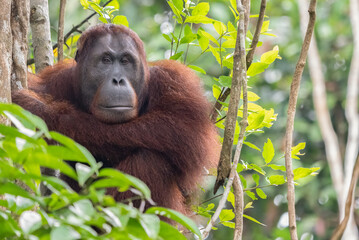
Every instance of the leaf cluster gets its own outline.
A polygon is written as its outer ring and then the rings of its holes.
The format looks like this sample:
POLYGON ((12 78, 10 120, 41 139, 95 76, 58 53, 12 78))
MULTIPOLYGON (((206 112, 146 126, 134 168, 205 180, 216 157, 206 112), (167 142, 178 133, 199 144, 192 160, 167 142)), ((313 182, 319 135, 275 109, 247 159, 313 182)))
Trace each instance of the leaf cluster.
POLYGON ((185 227, 201 239, 201 234, 195 224, 190 219, 179 213, 169 209, 154 206, 149 208, 145 211, 135 208, 132 203, 136 201, 153 205, 149 188, 139 179, 114 169, 103 168, 84 147, 75 142, 71 139, 56 132, 49 131, 43 120, 27 111, 16 105, 0 104, 0 113, 11 120, 14 127, 0 125, 0 195, 4 195, 0 201, 0 239, 7 239, 157 239, 186 239, 177 228, 162 220, 159 216, 170 219, 185 227), (60 175, 64 175, 76 181, 81 188, 80 192, 75 192, 65 181, 55 176, 48 176, 41 173, 44 168, 56 170, 60 175), (106 195, 106 188, 116 188, 119 192, 132 191, 136 196, 123 202, 116 202, 112 196, 106 195), (42 195, 41 186, 46 186, 50 193, 46 195, 42 195), (68 163, 76 162, 74 168, 68 163))

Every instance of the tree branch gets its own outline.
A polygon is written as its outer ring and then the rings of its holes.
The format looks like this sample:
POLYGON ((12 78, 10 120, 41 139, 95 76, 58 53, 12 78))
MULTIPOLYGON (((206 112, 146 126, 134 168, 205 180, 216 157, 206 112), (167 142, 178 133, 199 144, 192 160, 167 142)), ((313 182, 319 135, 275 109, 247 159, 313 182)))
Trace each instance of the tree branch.
POLYGON ((359 172, 359 156, 358 154, 351 178, 350 186, 349 189, 346 201, 345 210, 345 217, 334 231, 333 236, 332 234, 331 240, 339 240, 342 236, 347 226, 350 216, 352 212, 351 210, 354 197, 354 191, 356 184, 358 180, 359 172))
POLYGON ((241 239, 243 226, 243 189, 237 173, 237 167, 240 157, 241 149, 243 145, 245 130, 248 124, 247 121, 248 110, 247 103, 247 94, 246 87, 247 87, 245 55, 245 36, 244 9, 241 0, 237 0, 237 6, 240 18, 239 19, 235 51, 234 54, 233 68, 232 91, 229 104, 229 108, 226 120, 225 134, 221 154, 220 165, 227 167, 222 169, 219 165, 218 174, 219 178, 217 177, 215 188, 220 186, 219 182, 224 181, 227 176, 229 175, 225 190, 217 208, 210 221, 203 232, 203 237, 206 238, 215 222, 218 218, 220 213, 224 207, 233 182, 235 179, 235 196, 236 202, 235 206, 236 216, 236 222, 235 239, 241 239), (243 94, 244 102, 243 118, 241 122, 241 130, 232 166, 230 160, 232 149, 235 126, 237 118, 237 113, 241 92, 241 85, 245 90, 243 94))
POLYGON ((64 36, 64 20, 65 12, 66 0, 61 0, 60 3, 59 23, 58 28, 58 61, 62 61, 64 57, 63 54, 64 36))
POLYGON ((254 55, 259 39, 259 38, 264 20, 265 11, 266 7, 266 0, 262 0, 261 3, 259 16, 258 18, 254 36, 251 44, 249 52, 247 54, 246 61, 247 67, 248 69, 253 60, 254 55))
POLYGON ((289 103, 287 114, 288 115, 286 131, 285 138, 285 160, 287 179, 287 183, 288 191, 287 195, 288 203, 289 223, 289 227, 292 240, 296 240, 299 238, 297 236, 295 208, 295 195, 292 165, 291 156, 291 152, 293 137, 294 125, 294 121, 296 109, 298 94, 300 86, 300 82, 306 61, 308 51, 312 37, 313 33, 316 14, 315 15, 316 0, 311 0, 309 8, 309 12, 310 18, 308 25, 301 52, 300 57, 297 63, 292 82, 291 87, 289 103))

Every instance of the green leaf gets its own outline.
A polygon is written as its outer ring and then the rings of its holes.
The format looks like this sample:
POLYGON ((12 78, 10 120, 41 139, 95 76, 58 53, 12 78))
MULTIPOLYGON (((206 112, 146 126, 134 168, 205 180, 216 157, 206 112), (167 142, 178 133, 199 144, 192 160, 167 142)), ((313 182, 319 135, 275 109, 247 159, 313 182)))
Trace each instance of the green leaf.
POLYGON ((300 150, 303 150, 305 148, 306 144, 307 143, 303 142, 301 143, 300 143, 297 145, 293 147, 292 146, 291 153, 291 157, 294 159, 299 159, 297 160, 301 159, 297 156, 301 156, 305 154, 304 153, 300 153, 300 150))
POLYGON ((256 188, 256 192, 258 196, 262 199, 266 199, 267 197, 267 196, 262 189, 258 188, 256 188))
POLYGON ((151 214, 144 214, 140 216, 140 222, 147 235, 152 239, 156 239, 157 238, 160 231, 160 220, 158 217, 158 216, 151 214))
POLYGON ((181 16, 181 10, 178 9, 173 2, 169 1, 167 1, 167 2, 175 15, 177 22, 179 22, 181 25, 183 22, 183 20, 181 16))
POLYGON ((259 184, 259 182, 260 178, 258 174, 253 174, 252 177, 256 184, 257 187, 259 184))
POLYGON ((279 170, 285 172, 286 172, 286 168, 287 167, 278 165, 272 164, 268 164, 270 165, 266 165, 274 170, 279 170))
POLYGON ((247 76, 250 76, 251 77, 259 74, 263 72, 264 72, 265 69, 268 68, 269 64, 260 62, 256 62, 251 64, 247 71, 247 76))
POLYGON ((78 182, 80 186, 84 186, 85 182, 94 174, 95 170, 86 165, 80 163, 76 163, 76 165, 75 166, 78 178, 78 182))
POLYGON ((199 16, 189 16, 185 19, 185 23, 189 23, 202 24, 211 24, 215 23, 215 20, 212 19, 205 16, 197 15, 199 16))
POLYGON ((243 142, 243 144, 247 145, 249 147, 258 151, 261 151, 258 147, 253 144, 249 142, 243 142))
POLYGON ((150 214, 154 214, 166 217, 175 221, 185 227, 193 233, 197 235, 200 238, 198 239, 202 239, 202 237, 201 233, 194 222, 189 218, 180 213, 170 209, 168 209, 161 207, 152 207, 148 209, 147 208, 146 213, 150 214))
MULTIPOLYGON (((70 138, 56 132, 50 132, 51 138, 62 144, 73 151, 79 156, 83 156, 81 158, 77 158, 76 161, 87 163, 93 168, 97 168, 97 161, 87 149, 70 138)), ((98 173, 97 169, 95 173, 98 173)), ((70 159, 65 159, 68 160, 72 160, 70 159)))
POLYGON ((164 34, 161 35, 167 40, 167 41, 172 42, 172 40, 168 35, 164 34))
POLYGON ((233 192, 230 191, 227 198, 227 201, 231 203, 234 208, 235 206, 235 197, 233 193, 233 192))
POLYGON ((204 52, 205 51, 209 48, 209 39, 200 34, 197 34, 197 38, 202 51, 204 52))
POLYGON ((246 129, 246 131, 248 131, 258 129, 262 127, 262 124, 265 118, 265 111, 263 110, 257 113, 251 113, 248 117, 248 125, 246 129))
POLYGON ((21 130, 20 126, 16 122, 20 121, 23 125, 24 127, 28 129, 35 130, 35 128, 37 128, 48 137, 49 137, 48 130, 46 123, 40 118, 38 116, 34 115, 28 111, 25 110, 19 106, 14 104, 10 104, 0 103, 0 113, 4 114, 13 122, 15 126, 21 130), (12 117, 12 119, 11 116, 15 116, 17 118, 12 117))
POLYGON ((160 229, 159 236, 163 238, 161 239, 171 239, 182 240, 186 240, 187 238, 176 229, 176 228, 169 224, 165 222, 161 221, 160 224, 160 229))
MULTIPOLYGON (((250 91, 247 91, 247 95, 248 101, 252 101, 253 102, 258 100, 259 99, 261 98, 255 93, 250 91)), ((241 93, 241 97, 243 100, 243 90, 241 93)))
POLYGON ((228 76, 225 76, 223 75, 219 77, 219 83, 220 83, 222 87, 226 87, 230 88, 232 83, 232 77, 228 76))
POLYGON ((219 217, 220 221, 222 222, 229 221, 235 218, 235 215, 232 209, 223 209, 220 214, 219 217))
POLYGON ((212 87, 212 89, 213 95, 215 99, 218 99, 222 91, 221 88, 214 84, 212 87))
POLYGON ((203 69, 197 66, 192 65, 188 65, 188 67, 205 75, 206 73, 207 72, 203 69))
POLYGON ((177 9, 182 12, 184 5, 184 1, 182 0, 172 0, 172 1, 177 9))
POLYGON ((235 227, 235 223, 233 222, 221 222, 221 224, 227 227, 234 229, 235 227))
POLYGON ((272 143, 270 139, 268 138, 266 143, 264 145, 262 155, 266 163, 267 164, 271 162, 272 161, 275 154, 275 151, 272 143))
POLYGON ((170 57, 171 60, 177 60, 181 57, 184 52, 182 51, 180 52, 179 52, 170 57))
POLYGON ((89 5, 88 0, 80 0, 81 5, 85 8, 83 9, 88 9, 89 7, 89 5))
POLYGON ((263 226, 267 226, 266 225, 260 222, 252 217, 249 216, 245 214, 243 214, 243 217, 248 219, 254 222, 263 226))
POLYGON ((219 21, 217 21, 213 23, 213 25, 217 33, 221 36, 227 31, 227 29, 226 25, 219 21))
POLYGON ((20 196, 25 198, 30 199, 41 204, 42 205, 44 204, 42 200, 32 195, 28 192, 17 185, 13 183, 9 182, 5 182, 5 183, 0 184, 0 195, 6 194, 10 194, 16 196, 20 196))
POLYGON ((123 25, 127 27, 129 27, 129 24, 127 19, 126 16, 120 15, 118 16, 117 16, 113 19, 113 23, 117 25, 123 25))
POLYGON ((119 0, 113 0, 108 4, 106 5, 108 6, 112 6, 115 10, 119 10, 120 6, 119 2, 117 1, 119 0))
POLYGON ((264 63, 269 64, 273 63, 278 57, 278 53, 279 53, 278 47, 273 50, 267 52, 263 54, 262 55, 260 61, 260 62, 264 63))
POLYGON ((264 170, 262 168, 255 164, 251 164, 247 166, 248 169, 252 169, 261 174, 264 175, 266 174, 264 170))
POLYGON ((62 240, 66 239, 67 240, 71 240, 80 239, 81 237, 81 235, 71 227, 69 226, 62 225, 58 227, 52 229, 51 232, 50 237, 51 235, 51 240, 62 240))
POLYGON ((91 3, 89 3, 92 9, 96 12, 102 17, 105 17, 103 13, 103 11, 102 7, 95 3, 89 2, 91 3))
POLYGON ((227 39, 224 43, 223 41, 222 47, 225 48, 235 48, 236 43, 236 39, 227 39))
POLYGON ((258 200, 258 198, 256 198, 255 194, 253 192, 249 191, 245 191, 246 194, 253 200, 258 200))
POLYGON ((261 32, 261 34, 267 32, 268 30, 270 21, 268 20, 269 21, 264 21, 262 25, 261 32))
POLYGON ((307 176, 312 174, 320 169, 319 167, 311 168, 303 168, 301 167, 293 170, 294 178, 293 180, 295 180, 306 177, 307 176))
POLYGON ((209 3, 205 2, 202 2, 200 3, 196 6, 194 8, 192 12, 192 16, 196 16, 200 15, 205 16, 209 11, 210 7, 209 3))
POLYGON ((210 34, 203 30, 199 30, 198 33, 202 36, 206 38, 214 43, 218 46, 219 46, 219 44, 216 38, 215 38, 210 34))
POLYGON ((42 224, 42 219, 39 213, 32 211, 24 211, 20 216, 19 220, 19 224, 23 232, 27 234, 31 233, 36 230, 40 228, 42 224))
POLYGON ((115 169, 109 168, 102 168, 99 173, 99 177, 109 177, 115 180, 116 180, 120 183, 127 183, 139 190, 141 191, 146 199, 150 199, 151 194, 149 189, 145 183, 138 179, 130 175, 126 174, 123 173, 115 169))
POLYGON ((275 185, 281 185, 285 183, 286 183, 286 181, 284 177, 285 176, 279 175, 273 175, 268 178, 268 179, 270 183, 270 184, 275 185))

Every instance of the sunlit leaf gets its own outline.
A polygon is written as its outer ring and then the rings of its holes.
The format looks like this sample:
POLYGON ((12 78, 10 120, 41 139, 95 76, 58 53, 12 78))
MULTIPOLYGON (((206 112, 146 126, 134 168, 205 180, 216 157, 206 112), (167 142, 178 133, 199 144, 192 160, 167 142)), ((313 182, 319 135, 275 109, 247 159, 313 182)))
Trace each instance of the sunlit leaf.
POLYGON ((247 76, 250 76, 251 77, 261 73, 264 72, 265 69, 268 68, 269 64, 260 62, 255 62, 251 64, 247 71, 247 76))
POLYGON ((188 67, 203 74, 206 74, 206 71, 203 69, 197 66, 193 65, 188 65, 188 67))
POLYGON ((235 215, 233 211, 234 210, 228 209, 223 209, 220 214, 219 217, 220 221, 224 222, 225 221, 229 221, 233 219, 234 219, 235 215))
POLYGON ((266 143, 264 144, 263 149, 262 155, 266 163, 267 164, 271 162, 272 161, 275 154, 275 151, 272 143, 270 139, 268 138, 266 143))
POLYGON ((275 185, 281 185, 285 183, 286 183, 286 181, 284 177, 285 176, 279 175, 273 175, 268 178, 268 179, 270 183, 270 184, 275 185))
POLYGON ((197 16, 190 16, 185 19, 185 23, 189 23, 202 24, 200 23, 205 24, 211 24, 215 23, 215 20, 212 19, 208 17, 199 15, 197 16))
POLYGON ((205 16, 209 11, 210 7, 209 3, 205 2, 200 2, 202 3, 197 3, 199 4, 195 6, 192 12, 192 16, 196 16, 200 15, 205 16))
POLYGON ((253 200, 258 200, 258 199, 253 192, 249 191, 245 191, 246 194, 253 200))
POLYGON ((260 222, 254 218, 249 216, 245 214, 243 214, 243 217, 248 219, 254 222, 263 226, 267 226, 266 225, 260 222))
POLYGON ((263 191, 262 189, 258 188, 256 188, 256 192, 258 196, 262 199, 266 199, 267 197, 267 196, 263 191))
POLYGON ((129 24, 127 19, 126 16, 120 15, 118 16, 117 16, 113 19, 113 23, 119 25, 125 25, 123 26, 129 27, 129 24))

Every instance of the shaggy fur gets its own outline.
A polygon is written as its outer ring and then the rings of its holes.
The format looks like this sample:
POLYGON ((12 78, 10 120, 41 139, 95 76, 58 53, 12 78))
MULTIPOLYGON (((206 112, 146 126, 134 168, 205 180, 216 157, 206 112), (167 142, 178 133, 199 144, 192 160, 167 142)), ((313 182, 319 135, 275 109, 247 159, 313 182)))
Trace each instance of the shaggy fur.
MULTIPOLYGON (((204 96, 197 76, 187 67, 175 61, 165 60, 153 63, 148 66, 143 48, 142 42, 135 33, 124 27, 112 25, 100 25, 85 31, 79 41, 79 47, 76 59, 78 63, 69 61, 47 68, 37 76, 29 75, 29 90, 24 90, 13 93, 13 101, 44 119, 50 129, 65 134, 89 149, 98 161, 102 161, 106 167, 113 167, 139 178, 147 184, 151 190, 153 199, 158 205, 168 207, 185 213, 189 210, 184 200, 197 188, 197 184, 204 174, 204 167, 215 167, 218 160, 218 148, 217 135, 213 123, 209 120, 210 105, 204 96), (100 121, 80 107, 78 92, 78 74, 82 68, 86 68, 86 53, 91 50, 91 44, 95 38, 107 33, 113 34, 118 31, 125 33, 131 37, 137 45, 144 65, 146 90, 139 98, 140 106, 139 116, 131 121, 119 124, 107 124, 100 121)), ((108 191, 117 201, 130 197, 132 193, 119 193, 113 189, 108 191)))

